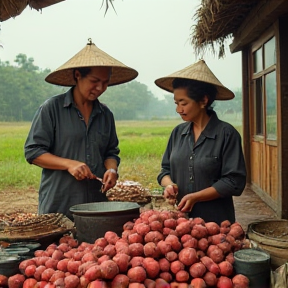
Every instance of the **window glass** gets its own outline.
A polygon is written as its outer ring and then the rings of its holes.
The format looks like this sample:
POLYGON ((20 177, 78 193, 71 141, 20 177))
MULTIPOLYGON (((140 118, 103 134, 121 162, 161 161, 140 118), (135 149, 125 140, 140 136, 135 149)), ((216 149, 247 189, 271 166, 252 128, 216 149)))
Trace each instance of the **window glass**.
POLYGON ((265 80, 266 103, 266 135, 267 139, 277 140, 277 101, 276 80, 276 72, 274 71, 266 75, 265 80))
POLYGON ((260 48, 253 53, 254 65, 254 73, 257 73, 263 70, 263 66, 262 53, 262 47, 260 48))
POLYGON ((275 37, 274 37, 269 40, 269 41, 264 44, 264 58, 265 64, 264 62, 265 68, 267 68, 275 64, 276 62, 276 56, 275 37))
POLYGON ((255 87, 255 129, 256 135, 264 135, 263 122, 263 104, 262 85, 262 78, 259 78, 254 81, 255 87))

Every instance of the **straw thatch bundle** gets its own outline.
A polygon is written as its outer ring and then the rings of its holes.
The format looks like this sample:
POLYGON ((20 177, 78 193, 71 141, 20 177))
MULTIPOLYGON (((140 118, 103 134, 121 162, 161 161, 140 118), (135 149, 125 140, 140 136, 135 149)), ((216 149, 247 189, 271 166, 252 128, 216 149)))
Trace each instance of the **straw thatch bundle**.
POLYGON ((1 0, 0 3, 0 22, 2 22, 12 17, 13 18, 22 13, 22 12, 27 6, 28 5, 32 8, 37 10, 38 11, 46 7, 57 3, 66 0, 1 0))
POLYGON ((201 0, 201 4, 194 15, 196 21, 196 25, 192 27, 191 42, 195 49, 196 54, 199 55, 207 49, 211 49, 214 54, 218 51, 218 57, 220 58, 224 56, 225 52, 225 44, 226 40, 230 39, 239 27, 244 19, 252 8, 261 0, 201 0))

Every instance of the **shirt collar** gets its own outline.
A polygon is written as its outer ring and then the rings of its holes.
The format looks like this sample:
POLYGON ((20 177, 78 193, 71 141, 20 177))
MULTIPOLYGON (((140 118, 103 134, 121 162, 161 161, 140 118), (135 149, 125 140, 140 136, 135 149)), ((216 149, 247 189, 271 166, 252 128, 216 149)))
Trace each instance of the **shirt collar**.
MULTIPOLYGON (((74 104, 73 95, 73 88, 75 87, 73 87, 71 88, 65 92, 65 95, 63 107, 69 107, 74 104)), ((100 113, 104 112, 104 110, 101 104, 97 98, 94 102, 93 109, 92 115, 93 114, 100 113)))
MULTIPOLYGON (((209 112, 211 116, 209 121, 205 128, 202 132, 205 137, 215 139, 217 134, 216 131, 218 129, 215 129, 220 121, 217 116, 216 112, 212 110, 209 111, 209 112)), ((193 123, 189 122, 184 123, 186 124, 183 128, 182 135, 189 134, 192 128, 193 123)))

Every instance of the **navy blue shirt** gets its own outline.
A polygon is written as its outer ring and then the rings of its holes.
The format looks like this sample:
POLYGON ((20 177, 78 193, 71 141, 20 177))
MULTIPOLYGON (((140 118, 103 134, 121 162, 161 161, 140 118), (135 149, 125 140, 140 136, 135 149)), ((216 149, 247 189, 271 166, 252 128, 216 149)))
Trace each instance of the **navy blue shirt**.
POLYGON ((209 121, 205 128, 200 135, 196 143, 194 143, 193 127, 193 123, 189 122, 182 123, 175 127, 171 134, 166 150, 163 156, 161 167, 161 171, 157 178, 159 185, 164 175, 170 175, 172 181, 177 184, 179 189, 178 203, 184 195, 202 190, 209 187, 214 187, 221 197, 212 201, 200 202, 196 203, 189 215, 190 218, 199 217, 203 218, 206 222, 213 221, 219 224, 226 219, 235 223, 235 212, 232 196, 240 196, 244 189, 246 184, 246 168, 241 143, 241 137, 237 130, 231 125, 223 121, 219 120, 215 112, 211 110, 211 116, 209 121))
MULTIPOLYGON (((98 100, 94 101, 93 109, 87 126, 80 112, 76 107, 73 100, 72 88, 65 93, 55 96, 45 101, 35 114, 24 148, 26 160, 31 164, 34 159, 47 152, 57 156, 83 162, 87 164, 92 172, 99 177, 103 177, 106 170, 104 165, 104 161, 109 158, 115 159, 119 165, 120 161, 119 154, 118 141, 113 114, 106 105, 101 104, 98 100)), ((100 191, 101 185, 99 181, 86 179, 78 181, 67 170, 53 170, 43 168, 39 192, 39 201, 38 210, 39 214, 60 212, 72 219, 69 208, 74 205, 78 204, 101 201, 107 201, 106 196, 100 191)))

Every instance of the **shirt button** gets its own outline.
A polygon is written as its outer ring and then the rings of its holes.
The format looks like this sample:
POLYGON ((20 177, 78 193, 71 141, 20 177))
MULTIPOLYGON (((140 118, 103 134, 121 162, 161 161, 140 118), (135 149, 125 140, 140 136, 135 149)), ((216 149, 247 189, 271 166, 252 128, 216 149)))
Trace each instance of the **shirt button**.
POLYGON ((190 156, 190 160, 193 159, 193 156, 190 156))

